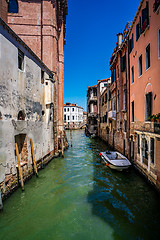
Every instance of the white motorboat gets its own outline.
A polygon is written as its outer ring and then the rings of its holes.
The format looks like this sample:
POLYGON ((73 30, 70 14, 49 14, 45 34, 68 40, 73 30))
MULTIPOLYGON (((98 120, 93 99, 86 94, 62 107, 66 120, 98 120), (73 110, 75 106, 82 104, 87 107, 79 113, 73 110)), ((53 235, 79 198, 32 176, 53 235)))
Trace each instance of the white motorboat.
POLYGON ((105 151, 107 152, 102 152, 99 154, 107 166, 113 169, 115 169, 119 171, 121 171, 125 169, 128 169, 131 165, 130 161, 123 155, 120 153, 116 151, 105 151))

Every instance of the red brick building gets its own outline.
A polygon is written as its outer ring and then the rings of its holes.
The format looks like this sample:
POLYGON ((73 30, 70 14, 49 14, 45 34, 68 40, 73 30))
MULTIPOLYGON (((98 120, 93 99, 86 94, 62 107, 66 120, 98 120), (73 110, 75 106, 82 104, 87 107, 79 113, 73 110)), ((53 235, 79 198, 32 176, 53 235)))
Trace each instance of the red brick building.
POLYGON ((111 80, 110 92, 111 96, 111 108, 109 112, 108 111, 108 116, 110 120, 111 125, 110 128, 110 132, 109 134, 113 137, 110 137, 111 141, 110 144, 119 151, 125 155, 128 156, 129 152, 129 146, 128 142, 129 138, 129 125, 128 121, 129 117, 129 107, 128 109, 129 103, 128 105, 129 99, 129 87, 128 82, 129 84, 128 75, 128 43, 127 34, 129 30, 129 24, 128 22, 122 34, 121 33, 117 34, 118 38, 118 40, 116 44, 117 45, 114 50, 112 56, 110 60, 111 80))
MULTIPOLYGON (((36 54, 48 67, 54 74, 54 80, 56 81, 54 93, 55 93, 54 108, 54 130, 55 140, 58 136, 60 131, 62 131, 64 127, 63 120, 63 110, 64 80, 64 48, 66 23, 67 7, 67 0, 51 0, 47 1, 43 0, 32 1, 16 0, 10 0, 8 3, 8 24, 36 54)), ((55 145, 56 147, 58 141, 56 140, 55 145)))
POLYGON ((0 0, 0 18, 1 18, 6 22, 7 22, 7 18, 8 6, 8 1, 6 0, 0 0))

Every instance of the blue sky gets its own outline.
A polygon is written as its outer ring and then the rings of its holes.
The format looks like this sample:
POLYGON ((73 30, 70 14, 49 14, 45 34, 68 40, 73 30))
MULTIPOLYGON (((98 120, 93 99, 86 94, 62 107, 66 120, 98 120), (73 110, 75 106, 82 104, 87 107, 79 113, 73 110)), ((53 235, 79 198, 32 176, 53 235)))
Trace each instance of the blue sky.
POLYGON ((66 43, 64 50, 65 55, 64 82, 64 102, 69 102, 76 103, 81 106, 86 110, 86 94, 88 86, 91 86, 97 84, 97 80, 110 77, 109 60, 117 41, 117 37, 116 34, 123 31, 126 25, 127 21, 132 21, 135 15, 140 2, 140 0, 126 0, 122 1, 116 0, 112 1, 106 0, 68 0, 68 13, 67 20, 66 43))

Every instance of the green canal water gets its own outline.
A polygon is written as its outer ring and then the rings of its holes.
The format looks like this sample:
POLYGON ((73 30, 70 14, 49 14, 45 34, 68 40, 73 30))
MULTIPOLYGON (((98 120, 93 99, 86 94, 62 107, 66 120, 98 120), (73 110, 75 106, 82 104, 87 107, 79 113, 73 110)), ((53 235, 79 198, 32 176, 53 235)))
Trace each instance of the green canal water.
MULTIPOLYGON (((66 150, 64 159, 60 157, 55 159, 46 166, 45 169, 39 172, 39 178, 34 177, 25 184, 25 191, 23 192, 19 189, 8 198, 4 203, 4 210, 0 214, 0 240, 73 240, 107 240, 114 239, 118 240, 143 239, 160 239, 160 199, 150 186, 133 169, 127 172, 118 172, 110 169, 103 165, 99 156, 100 151, 106 150, 106 145, 102 142, 98 140, 87 138, 83 131, 73 131, 73 147, 66 150)), ((68 135, 68 141, 70 136, 68 135)))

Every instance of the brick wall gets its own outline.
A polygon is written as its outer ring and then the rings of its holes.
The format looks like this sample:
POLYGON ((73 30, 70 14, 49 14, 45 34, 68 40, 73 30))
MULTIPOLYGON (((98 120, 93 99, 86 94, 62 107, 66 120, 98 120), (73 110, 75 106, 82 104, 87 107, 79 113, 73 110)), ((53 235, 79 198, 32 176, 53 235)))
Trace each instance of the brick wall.
POLYGON ((8 5, 6 0, 0 0, 0 18, 2 18, 6 23, 7 21, 7 17, 8 9, 8 5))

